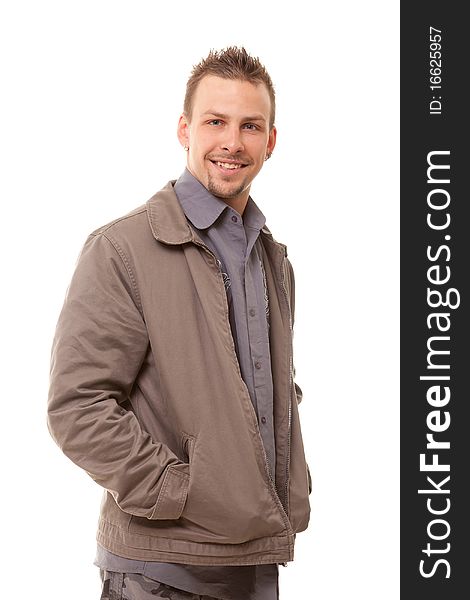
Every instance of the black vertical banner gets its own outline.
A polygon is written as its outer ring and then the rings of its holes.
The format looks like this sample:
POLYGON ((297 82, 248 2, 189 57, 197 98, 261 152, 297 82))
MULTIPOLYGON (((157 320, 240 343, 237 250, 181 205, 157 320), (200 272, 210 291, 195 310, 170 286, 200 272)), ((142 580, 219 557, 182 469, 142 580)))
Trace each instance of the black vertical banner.
POLYGON ((401 2, 401 375, 401 598, 405 600, 418 598, 456 600, 470 595, 470 395, 466 379, 470 376, 470 297, 469 286, 470 206, 469 177, 470 173, 468 76, 470 35, 468 22, 464 16, 465 2, 401 2))

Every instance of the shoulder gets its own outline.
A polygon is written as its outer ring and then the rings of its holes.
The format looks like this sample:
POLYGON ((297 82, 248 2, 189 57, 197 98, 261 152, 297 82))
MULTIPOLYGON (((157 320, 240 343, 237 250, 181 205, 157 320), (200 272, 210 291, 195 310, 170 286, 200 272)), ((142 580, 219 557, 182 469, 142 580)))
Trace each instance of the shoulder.
MULTIPOLYGON (((149 241, 158 236, 160 229, 172 229, 180 223, 183 213, 180 207, 173 189, 173 179, 142 205, 94 230, 90 235, 94 237, 101 236, 117 241, 121 240, 131 244, 141 245, 145 241, 149 241)), ((187 230, 186 220, 183 219, 185 225, 187 230)))
POLYGON ((148 221, 147 214, 147 207, 145 203, 122 216, 118 217, 107 223, 100 226, 90 233, 90 236, 111 235, 109 236, 117 235, 134 230, 141 230, 146 221, 148 221))

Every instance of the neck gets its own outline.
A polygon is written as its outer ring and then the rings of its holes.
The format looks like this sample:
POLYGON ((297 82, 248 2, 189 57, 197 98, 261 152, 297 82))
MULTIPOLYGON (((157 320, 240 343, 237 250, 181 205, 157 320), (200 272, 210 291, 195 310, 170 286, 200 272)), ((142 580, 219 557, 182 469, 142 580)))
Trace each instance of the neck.
POLYGON ((246 197, 227 198, 222 198, 223 201, 228 205, 235 210, 241 215, 243 215, 245 209, 248 201, 248 195, 246 195, 246 197))

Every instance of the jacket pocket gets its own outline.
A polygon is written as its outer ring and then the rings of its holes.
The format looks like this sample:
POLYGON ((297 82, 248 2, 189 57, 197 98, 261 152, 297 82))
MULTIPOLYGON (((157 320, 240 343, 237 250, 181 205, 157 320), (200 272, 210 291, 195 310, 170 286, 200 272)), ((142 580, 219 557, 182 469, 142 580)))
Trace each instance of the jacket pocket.
MULTIPOLYGON (((173 520, 179 519, 183 511, 187 498, 189 486, 190 468, 189 462, 186 462, 167 466, 164 476, 163 483, 152 514, 150 520, 169 519, 173 520)), ((190 452, 185 450, 189 460, 190 452)))
POLYGON ((190 466, 194 445, 194 437, 189 434, 183 433, 182 440, 182 447, 186 460, 184 463, 168 466, 167 471, 164 476, 164 480, 153 512, 150 520, 165 519, 175 520, 180 518, 186 503, 189 488, 190 466))
POLYGON ((187 459, 188 464, 191 464, 193 458, 193 454, 195 442, 195 436, 190 434, 184 433, 182 435, 182 446, 183 452, 187 459))

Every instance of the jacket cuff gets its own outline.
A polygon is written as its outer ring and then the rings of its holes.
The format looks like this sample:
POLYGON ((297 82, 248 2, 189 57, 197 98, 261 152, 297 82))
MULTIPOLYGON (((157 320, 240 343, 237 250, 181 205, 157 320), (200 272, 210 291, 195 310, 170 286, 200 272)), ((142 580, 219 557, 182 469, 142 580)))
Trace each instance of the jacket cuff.
POLYGON ((164 519, 178 519, 182 513, 186 502, 189 485, 189 464, 183 463, 177 465, 171 465, 167 467, 160 492, 158 496, 156 504, 150 517, 151 520, 164 519))

